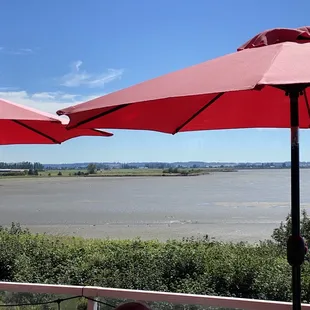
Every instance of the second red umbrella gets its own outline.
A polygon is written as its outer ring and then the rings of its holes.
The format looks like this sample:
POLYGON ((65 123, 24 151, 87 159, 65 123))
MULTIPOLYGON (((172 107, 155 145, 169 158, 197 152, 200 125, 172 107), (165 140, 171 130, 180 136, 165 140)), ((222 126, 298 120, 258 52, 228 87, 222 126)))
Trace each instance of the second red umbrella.
POLYGON ((59 144, 73 138, 81 136, 100 136, 109 137, 113 135, 112 133, 102 131, 94 129, 86 129, 80 128, 69 130, 65 127, 68 123, 68 119, 63 119, 55 115, 43 112, 27 107, 4 100, 0 98, 0 145, 25 144, 59 144))

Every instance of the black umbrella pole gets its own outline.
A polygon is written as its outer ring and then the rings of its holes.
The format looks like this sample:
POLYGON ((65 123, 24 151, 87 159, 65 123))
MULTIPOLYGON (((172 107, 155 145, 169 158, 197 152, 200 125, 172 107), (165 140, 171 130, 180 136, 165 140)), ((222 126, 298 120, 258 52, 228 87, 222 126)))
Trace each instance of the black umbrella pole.
POLYGON ((292 288, 293 310, 301 310, 301 264, 303 263, 305 254, 305 247, 302 239, 300 235, 300 182, 299 151, 299 115, 298 102, 299 92, 296 91, 289 93, 290 101, 291 132, 291 207, 292 233, 288 240, 287 247, 287 255, 288 261, 292 267, 292 288))

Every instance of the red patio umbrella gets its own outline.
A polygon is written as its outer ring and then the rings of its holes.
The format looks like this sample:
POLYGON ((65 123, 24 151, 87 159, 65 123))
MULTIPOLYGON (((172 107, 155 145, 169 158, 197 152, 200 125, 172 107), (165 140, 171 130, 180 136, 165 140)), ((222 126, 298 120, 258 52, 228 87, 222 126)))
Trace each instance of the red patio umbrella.
POLYGON ((298 128, 308 128, 310 124, 310 109, 307 97, 310 83, 310 26, 296 29, 273 29, 260 34, 239 48, 237 52, 221 57, 175 72, 171 73, 81 104, 58 111, 59 115, 67 115, 70 119, 69 128, 106 128, 151 130, 173 134, 184 131, 264 127, 281 128, 291 128, 291 200, 292 234, 288 241, 287 257, 293 272, 293 309, 301 309, 300 267, 304 260, 305 249, 303 240, 300 236, 300 199, 299 176, 299 151, 298 128))
POLYGON ((69 120, 43 112, 23 106, 1 99, 0 100, 0 145, 21 144, 59 144, 67 140, 80 136, 103 136, 108 137, 113 135, 112 133, 91 129, 77 128, 69 131, 66 127, 69 121, 69 120))

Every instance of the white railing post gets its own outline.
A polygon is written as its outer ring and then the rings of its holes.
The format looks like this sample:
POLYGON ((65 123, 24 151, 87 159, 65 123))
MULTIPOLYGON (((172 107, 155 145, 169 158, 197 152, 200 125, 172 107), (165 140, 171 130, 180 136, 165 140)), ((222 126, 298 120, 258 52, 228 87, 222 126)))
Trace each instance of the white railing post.
POLYGON ((87 310, 97 310, 98 306, 98 303, 95 301, 93 301, 97 299, 95 297, 94 300, 92 300, 88 299, 87 306, 87 310))

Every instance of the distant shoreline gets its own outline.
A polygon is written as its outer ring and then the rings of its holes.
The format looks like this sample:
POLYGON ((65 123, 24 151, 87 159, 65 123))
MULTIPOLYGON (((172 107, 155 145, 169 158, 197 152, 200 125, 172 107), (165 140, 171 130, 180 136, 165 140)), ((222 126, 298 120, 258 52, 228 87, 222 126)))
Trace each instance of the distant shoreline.
POLYGON ((38 172, 38 175, 0 175, 0 179, 9 179, 46 178, 75 178, 79 177, 96 178, 126 177, 192 177, 197 176, 206 175, 217 172, 237 172, 237 169, 229 168, 194 168, 190 169, 180 168, 176 168, 169 173, 169 169, 115 169, 98 171, 94 174, 90 174, 85 170, 47 170, 38 172))
MULTIPOLYGON (((192 177, 213 174, 211 173, 237 172, 247 170, 289 170, 291 167, 271 167, 267 168, 255 167, 248 168, 240 167, 235 168, 231 167, 220 167, 218 168, 177 168, 180 170, 176 173, 172 172, 170 173, 166 171, 168 169, 157 169, 159 168, 151 169, 153 168, 145 169, 132 168, 126 169, 118 169, 100 170, 93 174, 89 174, 86 169, 61 169, 57 170, 55 169, 51 170, 39 171, 37 175, 10 175, 0 174, 0 180, 11 179, 31 179, 38 178, 36 179, 51 178, 76 178, 80 177, 95 178, 103 178, 122 177, 120 178, 133 177, 192 177)), ((305 170, 310 169, 309 167, 300 167, 300 170, 305 170)))

